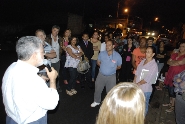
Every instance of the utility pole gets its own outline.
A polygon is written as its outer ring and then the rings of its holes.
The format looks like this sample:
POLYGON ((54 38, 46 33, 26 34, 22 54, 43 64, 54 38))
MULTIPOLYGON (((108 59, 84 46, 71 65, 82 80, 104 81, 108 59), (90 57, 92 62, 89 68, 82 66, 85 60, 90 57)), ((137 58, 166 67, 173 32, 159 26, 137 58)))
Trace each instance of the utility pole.
POLYGON ((117 17, 116 15, 117 19, 119 16, 119 10, 120 2, 122 1, 118 1, 117 6, 117 17))

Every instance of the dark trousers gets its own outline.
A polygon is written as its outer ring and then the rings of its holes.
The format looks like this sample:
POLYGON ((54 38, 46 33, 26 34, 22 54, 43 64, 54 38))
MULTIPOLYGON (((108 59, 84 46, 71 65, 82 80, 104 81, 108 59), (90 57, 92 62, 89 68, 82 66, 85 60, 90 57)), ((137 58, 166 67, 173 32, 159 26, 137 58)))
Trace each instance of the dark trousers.
POLYGON ((69 67, 68 66, 67 70, 69 74, 69 78, 67 86, 67 90, 70 91, 70 90, 75 88, 76 81, 77 77, 77 68, 69 67))
MULTIPOLYGON (((30 124, 47 124, 47 113, 45 116, 33 122, 29 123, 30 124)), ((19 124, 15 122, 12 118, 7 115, 6 118, 6 124, 19 124)))
POLYGON ((133 79, 132 69, 132 65, 130 61, 127 62, 126 60, 125 63, 124 61, 121 68, 121 72, 119 76, 120 82, 126 82, 133 79))
POLYGON ((89 87, 92 87, 92 82, 91 71, 91 67, 88 72, 85 74, 78 73, 78 79, 80 82, 81 86, 85 86, 85 81, 89 87))
POLYGON ((52 67, 58 72, 58 76, 56 80, 56 86, 58 90, 60 88, 59 81, 59 77, 60 65, 60 61, 56 62, 58 63, 51 63, 51 67, 52 67))
POLYGON ((66 55, 62 55, 61 58, 61 72, 62 78, 63 80, 67 80, 67 68, 63 67, 65 66, 66 59, 66 55))

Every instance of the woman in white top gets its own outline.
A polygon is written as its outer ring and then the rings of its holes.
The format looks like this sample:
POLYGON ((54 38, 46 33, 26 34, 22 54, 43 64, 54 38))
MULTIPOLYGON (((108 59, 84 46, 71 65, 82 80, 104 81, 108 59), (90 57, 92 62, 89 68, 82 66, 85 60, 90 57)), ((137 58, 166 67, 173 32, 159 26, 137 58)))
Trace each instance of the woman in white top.
POLYGON ((69 79, 67 86, 66 93, 71 96, 77 93, 78 92, 74 89, 75 87, 76 80, 77 74, 77 66, 80 61, 82 54, 83 56, 83 52, 80 47, 80 46, 77 45, 78 39, 75 37, 71 37, 70 39, 69 37, 69 41, 68 45, 69 44, 66 48, 66 59, 65 66, 67 69, 69 73, 70 78, 69 79))

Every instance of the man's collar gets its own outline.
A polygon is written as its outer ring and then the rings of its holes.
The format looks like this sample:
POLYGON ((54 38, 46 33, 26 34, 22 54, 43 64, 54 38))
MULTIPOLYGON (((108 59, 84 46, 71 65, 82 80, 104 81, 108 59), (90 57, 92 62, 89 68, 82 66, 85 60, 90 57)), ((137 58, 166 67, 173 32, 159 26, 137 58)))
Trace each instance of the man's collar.
MULTIPOLYGON (((51 33, 51 37, 53 40, 53 35, 51 33)), ((59 39, 57 34, 57 41, 59 39)))

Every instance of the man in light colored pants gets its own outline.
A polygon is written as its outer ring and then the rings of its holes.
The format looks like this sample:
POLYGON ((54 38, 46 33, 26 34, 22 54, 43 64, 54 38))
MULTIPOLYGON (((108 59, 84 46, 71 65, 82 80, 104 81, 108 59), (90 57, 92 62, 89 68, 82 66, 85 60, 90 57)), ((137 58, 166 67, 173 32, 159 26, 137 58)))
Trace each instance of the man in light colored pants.
POLYGON ((97 77, 97 79, 95 83, 95 87, 94 100, 95 102, 100 103, 101 101, 101 94, 104 88, 105 85, 106 89, 107 94, 116 84, 116 74, 115 74, 108 76, 104 76, 100 71, 97 77))
POLYGON ((116 70, 121 68, 122 60, 120 54, 113 50, 114 48, 114 41, 110 40, 108 40, 106 44, 106 51, 104 51, 100 52, 99 57, 98 55, 97 65, 100 66, 99 73, 95 82, 95 86, 94 101, 91 105, 91 107, 94 107, 100 104, 101 100, 101 94, 104 88, 105 85, 106 87, 107 94, 116 84, 116 70))

